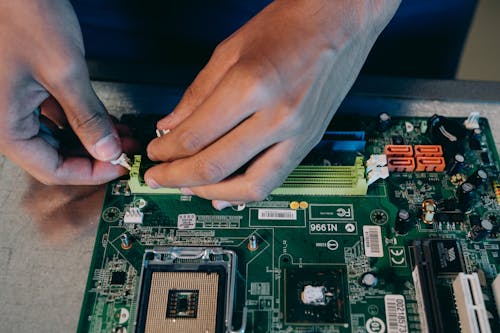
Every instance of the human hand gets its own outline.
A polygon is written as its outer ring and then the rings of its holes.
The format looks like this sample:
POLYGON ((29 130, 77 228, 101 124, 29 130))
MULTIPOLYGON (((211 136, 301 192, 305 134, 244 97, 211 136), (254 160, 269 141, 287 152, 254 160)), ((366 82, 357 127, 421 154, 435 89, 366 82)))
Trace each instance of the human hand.
POLYGON ((120 138, 104 107, 97 97, 91 85, 84 57, 84 48, 78 21, 69 2, 65 0, 17 0, 0 2, 0 69, 0 151, 43 183, 48 184, 91 184, 104 183, 125 173, 124 169, 106 162, 118 157, 121 151, 120 138), (41 104, 42 120, 57 128, 63 127, 69 124, 85 148, 92 157, 64 155, 42 137, 40 130, 41 118, 33 111, 41 104))
POLYGON ((353 1, 307 0, 288 1, 283 0, 272 3, 217 47, 209 62, 185 93, 180 103, 172 113, 158 122, 158 129, 171 129, 170 133, 152 141, 148 147, 149 159, 164 162, 148 170, 145 175, 146 182, 152 187, 180 187, 182 192, 214 200, 213 206, 219 210, 232 204, 261 200, 280 184, 318 142, 332 117, 354 81, 369 51, 378 35, 389 21, 400 1, 353 1), (230 176, 249 161, 248 169, 242 174, 230 176))

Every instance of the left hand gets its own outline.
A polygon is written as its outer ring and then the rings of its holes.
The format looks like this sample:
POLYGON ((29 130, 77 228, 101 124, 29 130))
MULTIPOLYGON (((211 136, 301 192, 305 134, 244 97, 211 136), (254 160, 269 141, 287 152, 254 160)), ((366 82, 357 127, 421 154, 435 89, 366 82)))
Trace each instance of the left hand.
POLYGON ((263 200, 273 189, 279 186, 321 138, 324 131, 355 79, 374 41, 395 12, 399 1, 379 1, 281 0, 272 3, 217 47, 209 62, 185 93, 180 103, 172 113, 158 122, 158 128, 172 130, 169 134, 153 140, 148 147, 149 159, 164 162, 148 170, 144 176, 150 187, 180 187, 182 192, 214 200, 213 205, 218 209, 243 202, 263 200), (248 161, 252 161, 243 174, 228 177, 248 161))

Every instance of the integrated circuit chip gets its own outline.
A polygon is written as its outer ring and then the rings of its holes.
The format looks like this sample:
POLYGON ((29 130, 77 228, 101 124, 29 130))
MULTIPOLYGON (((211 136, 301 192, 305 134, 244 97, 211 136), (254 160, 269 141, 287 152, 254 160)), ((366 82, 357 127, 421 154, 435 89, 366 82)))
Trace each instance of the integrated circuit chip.
POLYGON ((284 270, 283 288, 286 296, 285 300, 285 314, 286 322, 292 323, 343 324, 348 323, 348 303, 345 270, 342 266, 333 266, 329 268, 299 268, 292 265, 284 270))
POLYGON ((127 276, 126 272, 120 271, 115 271, 117 272, 112 272, 111 277, 110 284, 113 285, 122 285, 126 282, 126 278, 127 276))
POLYGON ((428 245, 430 248, 431 261, 434 267, 434 272, 438 275, 452 275, 457 274, 464 271, 464 267, 463 260, 460 248, 458 243, 456 240, 448 239, 433 239, 429 241, 428 245))

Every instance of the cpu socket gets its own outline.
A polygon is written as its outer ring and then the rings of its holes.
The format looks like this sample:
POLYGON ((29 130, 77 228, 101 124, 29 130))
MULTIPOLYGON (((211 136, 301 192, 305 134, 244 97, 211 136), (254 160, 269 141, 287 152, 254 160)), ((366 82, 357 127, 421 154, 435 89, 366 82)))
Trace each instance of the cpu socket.
POLYGON ((151 250, 147 250, 144 257, 137 314, 136 333, 165 333, 194 332, 221 333, 230 330, 232 313, 236 257, 234 252, 217 248, 189 248, 174 247, 151 250))

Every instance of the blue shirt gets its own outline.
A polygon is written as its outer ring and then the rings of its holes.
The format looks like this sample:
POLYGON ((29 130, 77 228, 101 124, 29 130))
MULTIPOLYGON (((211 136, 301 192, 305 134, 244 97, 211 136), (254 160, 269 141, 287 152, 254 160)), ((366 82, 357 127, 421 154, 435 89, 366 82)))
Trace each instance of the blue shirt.
MULTIPOLYGON (((71 0, 80 21, 85 44, 87 57, 92 59, 114 61, 188 65, 200 68, 205 64, 216 45, 241 26, 271 2, 270 0, 183 0, 179 1, 165 0, 71 0)), ((477 0, 404 0, 395 16, 378 40, 370 55, 364 68, 365 73, 375 74, 416 76, 425 77, 452 77, 456 69, 462 48, 477 0)))

